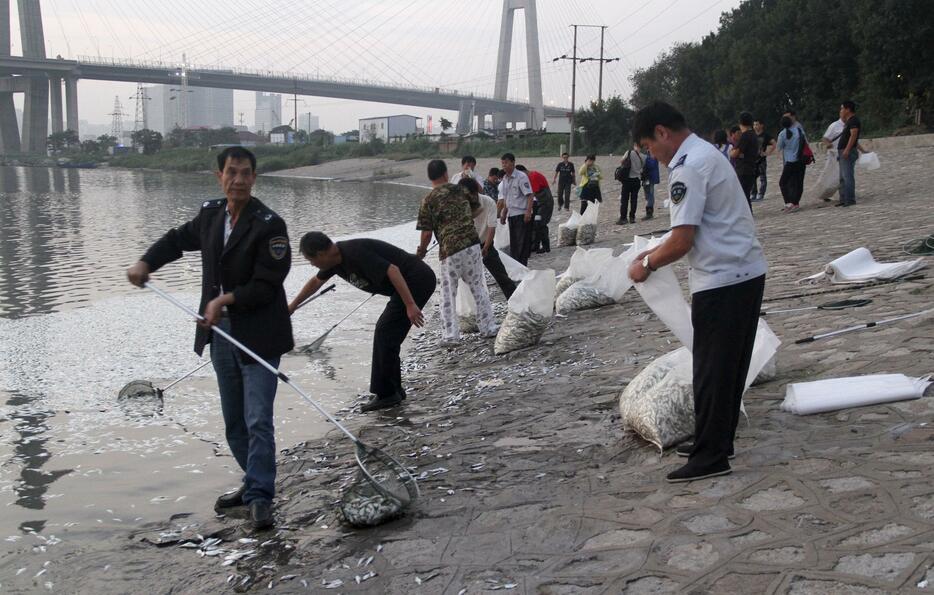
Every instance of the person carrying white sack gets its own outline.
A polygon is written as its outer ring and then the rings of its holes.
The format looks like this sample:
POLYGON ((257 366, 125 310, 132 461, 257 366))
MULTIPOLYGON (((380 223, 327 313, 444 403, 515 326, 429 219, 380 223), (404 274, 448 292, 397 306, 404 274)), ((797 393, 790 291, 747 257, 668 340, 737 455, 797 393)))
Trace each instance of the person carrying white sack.
POLYGON ((427 171, 433 190, 421 201, 416 228, 421 231, 420 244, 416 252, 420 259, 425 257, 433 233, 436 237, 439 245, 439 257, 441 264, 441 299, 442 345, 453 346, 459 342, 460 332, 456 306, 456 293, 459 278, 466 283, 472 294, 477 306, 477 321, 482 337, 494 337, 498 330, 485 280, 480 243, 473 218, 481 213, 482 207, 476 195, 471 194, 463 187, 449 183, 447 166, 444 161, 435 159, 429 162, 427 171))
POLYGON ((681 482, 728 474, 743 391, 753 349, 764 287, 767 265, 742 188, 728 161, 710 144, 690 131, 682 114, 666 102, 656 102, 636 112, 633 124, 633 138, 669 169, 671 233, 662 244, 638 255, 628 270, 633 282, 644 282, 654 271, 686 256, 690 267, 689 283, 692 295, 693 355, 693 384, 695 419, 694 443, 679 446, 677 454, 688 456, 688 463, 666 475, 669 482, 681 482))

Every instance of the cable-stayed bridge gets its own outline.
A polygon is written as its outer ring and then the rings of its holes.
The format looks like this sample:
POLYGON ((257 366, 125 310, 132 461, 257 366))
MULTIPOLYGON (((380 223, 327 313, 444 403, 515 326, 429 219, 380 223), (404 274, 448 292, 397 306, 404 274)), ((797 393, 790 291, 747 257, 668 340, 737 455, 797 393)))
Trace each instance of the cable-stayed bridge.
POLYGON ((0 0, 0 152, 44 152, 51 115, 51 133, 67 130, 78 132, 78 109, 77 86, 79 80, 90 80, 196 86, 368 101, 458 111, 457 132, 469 132, 475 116, 482 122, 490 115, 495 128, 505 128, 508 123, 524 123, 527 128, 542 129, 546 117, 564 117, 569 109, 543 106, 536 6, 536 0, 504 0, 494 91, 491 95, 453 91, 448 89, 329 77, 240 68, 223 68, 149 61, 80 57, 76 59, 46 58, 40 0, 17 0, 23 56, 12 56, 10 49, 10 0, 0 0), (524 12, 528 66, 529 102, 507 99, 513 20, 517 10, 524 12), (23 130, 19 131, 13 103, 13 93, 24 93, 23 130))

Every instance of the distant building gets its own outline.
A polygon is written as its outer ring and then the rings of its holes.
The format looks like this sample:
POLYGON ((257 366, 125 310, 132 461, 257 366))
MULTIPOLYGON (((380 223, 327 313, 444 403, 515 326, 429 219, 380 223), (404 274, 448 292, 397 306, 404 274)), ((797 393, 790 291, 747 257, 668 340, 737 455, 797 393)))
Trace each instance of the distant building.
POLYGON ((391 116, 359 119, 359 142, 369 142, 375 139, 379 139, 387 143, 402 140, 409 136, 413 136, 419 133, 418 122, 421 118, 409 115, 395 115, 391 116))
POLYGON ((298 117, 299 123, 298 130, 304 130, 309 133, 314 131, 320 129, 319 121, 319 117, 308 113, 301 114, 301 112, 298 117))
POLYGON ((175 127, 188 128, 206 128, 213 129, 233 126, 234 111, 233 106, 233 90, 189 86, 187 92, 176 86, 162 85, 156 85, 145 88, 147 117, 147 127, 167 136, 175 127), (183 101, 183 92, 187 96, 183 101))
POLYGON ((282 124, 282 97, 278 94, 269 94, 262 92, 256 92, 255 125, 255 131, 267 133, 282 124))

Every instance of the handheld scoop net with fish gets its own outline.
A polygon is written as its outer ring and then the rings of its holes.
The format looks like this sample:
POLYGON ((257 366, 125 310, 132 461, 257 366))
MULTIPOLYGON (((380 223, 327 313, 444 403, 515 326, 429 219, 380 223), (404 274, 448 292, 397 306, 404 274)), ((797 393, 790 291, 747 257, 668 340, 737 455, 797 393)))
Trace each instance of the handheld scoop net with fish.
MULTIPOLYGON (((344 492, 341 502, 341 510, 348 523, 355 526, 374 526, 401 516, 411 507, 420 495, 416 480, 404 465, 382 450, 365 444, 306 394, 285 375, 217 326, 211 326, 211 330, 228 341, 275 375, 332 423, 352 441, 356 447, 355 458, 358 468, 357 476, 351 486, 344 492)), ((198 320, 203 321, 203 317, 170 295, 150 283, 145 283, 146 287, 198 320)))
MULTIPOLYGON (((162 387, 156 387, 150 380, 133 380, 126 384, 118 393, 118 402, 133 402, 137 403, 151 401, 155 407, 159 407, 166 391, 186 379, 211 363, 209 359, 170 383, 162 387)), ((336 288, 333 283, 307 299, 297 306, 297 310, 336 288)))

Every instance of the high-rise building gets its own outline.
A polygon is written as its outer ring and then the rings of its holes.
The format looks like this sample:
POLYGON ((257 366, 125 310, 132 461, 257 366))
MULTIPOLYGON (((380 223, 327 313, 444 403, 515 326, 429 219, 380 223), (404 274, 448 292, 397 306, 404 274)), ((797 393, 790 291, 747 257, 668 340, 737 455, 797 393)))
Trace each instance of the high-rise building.
POLYGON ((278 94, 269 94, 262 92, 256 92, 255 125, 255 130, 268 133, 274 128, 281 125, 282 121, 282 97, 278 94))
POLYGON ((310 133, 316 130, 320 129, 319 121, 319 117, 307 112, 305 113, 300 113, 298 117, 299 121, 298 129, 303 130, 310 133))
POLYGON ((234 119, 233 106, 233 90, 188 86, 187 97, 184 101, 182 94, 186 92, 179 86, 156 85, 146 88, 147 104, 147 118, 149 128, 166 135, 176 127, 199 128, 213 128, 232 127, 234 119))

